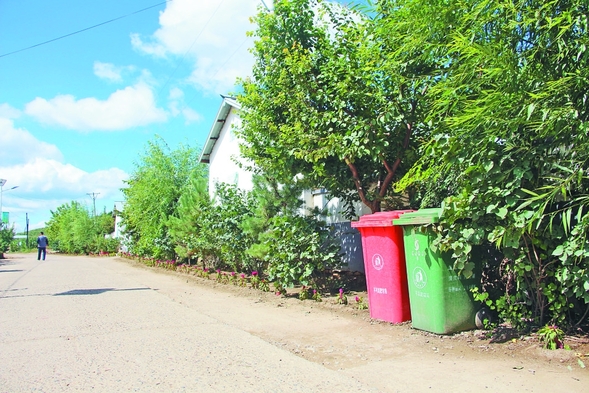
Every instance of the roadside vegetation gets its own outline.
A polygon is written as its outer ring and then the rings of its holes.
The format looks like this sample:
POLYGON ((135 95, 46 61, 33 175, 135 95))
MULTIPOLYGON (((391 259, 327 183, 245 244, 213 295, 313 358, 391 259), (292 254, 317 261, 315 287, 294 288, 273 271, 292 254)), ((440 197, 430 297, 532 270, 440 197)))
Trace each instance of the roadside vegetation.
POLYGON ((29 232, 28 244, 27 241, 27 232, 14 233, 16 234, 10 243, 10 252, 30 252, 36 249, 36 238, 41 231, 46 232, 46 228, 38 228, 30 231, 29 232))
MULTIPOLYGON (((255 59, 252 77, 240 82, 243 127, 235 131, 244 141, 241 154, 249 159, 256 174, 254 191, 244 192, 231 185, 218 185, 211 200, 207 186, 207 168, 198 162, 199 150, 186 145, 172 151, 160 138, 148 144, 124 190, 126 200, 123 215, 127 254, 146 260, 200 267, 200 271, 241 272, 277 283, 279 287, 302 285, 318 288, 324 273, 341 266, 340 255, 319 210, 302 215, 298 198, 302 189, 323 188, 348 203, 350 218, 354 218, 352 203, 361 199, 374 212, 399 208, 443 207, 443 220, 432 228, 436 234, 435 247, 452 255, 455 270, 469 278, 476 263, 482 265, 484 273, 474 297, 494 313, 497 321, 524 331, 550 326, 571 333, 587 329, 589 313, 589 128, 589 77, 589 8, 584 0, 435 2, 385 0, 362 8, 350 9, 316 0, 278 0, 272 12, 261 9, 254 21, 255 59)), ((105 226, 72 203, 56 211, 47 231, 59 240, 60 249, 89 251, 79 245, 97 238, 105 226)))
POLYGON ((468 277, 476 263, 484 266, 484 276, 476 297, 502 320, 519 329, 539 328, 550 322, 571 331, 587 325, 589 310, 589 248, 588 107, 588 5, 582 1, 486 1, 460 2, 382 1, 356 12, 318 1, 276 1, 273 13, 261 11, 255 19, 256 61, 252 78, 242 81, 243 153, 261 169, 284 182, 299 172, 314 186, 326 187, 337 197, 363 200, 374 211, 399 206, 399 195, 408 195, 411 208, 443 207, 443 221, 434 228, 437 234, 436 246, 452 255, 455 269, 468 277))
POLYGON ((15 233, 14 228, 13 228, 2 222, 0 222, 0 259, 4 259, 4 253, 10 250, 11 243, 14 239, 15 233))
MULTIPOLYGON (((114 218, 112 213, 105 212, 94 217, 87 207, 73 200, 72 202, 59 206, 56 210, 51 212, 52 216, 47 223, 45 234, 49 237, 51 251, 72 254, 113 254, 118 251, 119 241, 110 237, 114 230, 114 218)), ((34 234, 30 241, 36 248, 36 237, 34 234)))

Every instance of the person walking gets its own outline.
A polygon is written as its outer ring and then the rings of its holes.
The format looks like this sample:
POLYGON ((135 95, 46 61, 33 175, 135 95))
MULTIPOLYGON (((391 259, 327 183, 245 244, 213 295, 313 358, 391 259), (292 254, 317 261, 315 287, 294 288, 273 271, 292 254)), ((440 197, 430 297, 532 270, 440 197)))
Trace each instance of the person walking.
POLYGON ((49 244, 48 238, 45 236, 43 232, 40 232, 40 234, 37 239, 38 255, 38 260, 40 260, 42 255, 42 259, 45 260, 46 256, 46 249, 49 244))

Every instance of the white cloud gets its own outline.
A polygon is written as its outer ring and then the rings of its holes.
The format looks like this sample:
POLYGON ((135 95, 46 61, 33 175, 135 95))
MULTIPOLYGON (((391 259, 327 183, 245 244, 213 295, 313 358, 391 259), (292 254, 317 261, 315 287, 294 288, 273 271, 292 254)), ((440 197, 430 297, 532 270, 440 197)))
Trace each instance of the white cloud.
POLYGON ((105 101, 90 97, 77 100, 73 95, 61 95, 49 100, 38 97, 26 105, 25 113, 34 117, 42 123, 61 126, 69 129, 81 131, 103 130, 107 131, 120 130, 145 125, 156 122, 164 122, 167 118, 166 112, 156 106, 153 93, 149 86, 143 81, 112 93, 105 101))
POLYGON ((94 74, 100 78, 105 79, 112 82, 122 82, 124 76, 136 71, 136 67, 132 66, 117 66, 111 63, 105 63, 97 61, 94 64, 94 74))
POLYGON ((203 120, 203 116, 197 112, 190 108, 187 107, 182 110, 182 113, 185 119, 186 124, 194 123, 195 122, 199 122, 203 120))
POLYGON ((0 167, 2 177, 10 180, 10 185, 18 185, 19 187, 13 191, 3 193, 3 211, 10 211, 10 220, 22 231, 26 213, 32 221, 38 223, 36 227, 40 227, 39 223, 45 222, 51 218, 50 211, 66 203, 76 200, 84 204, 89 208, 92 206, 92 200, 86 193, 99 193, 96 202, 97 211, 102 211, 103 207, 110 211, 115 200, 121 200, 123 196, 120 190, 124 185, 124 180, 128 179, 128 174, 118 168, 113 168, 91 172, 87 172, 68 164, 51 159, 43 158, 38 158, 25 163, 17 165, 0 167))
POLYGON ((203 120, 203 116, 199 113, 192 109, 187 106, 184 101, 184 93, 181 89, 177 88, 171 88, 168 98, 169 100, 169 109, 170 113, 174 116, 182 115, 185 120, 185 124, 189 124, 203 120))
POLYGON ((182 57, 177 61, 190 62, 194 68, 189 80, 199 88, 214 93, 226 93, 233 88, 237 76, 248 76, 254 59, 247 50, 253 39, 246 37, 246 32, 254 29, 248 18, 254 16, 262 2, 253 0, 226 0, 208 1, 176 0, 167 4, 166 9, 160 13, 160 27, 150 37, 143 39, 137 33, 131 36, 132 45, 139 51, 161 58, 170 54, 182 57))
POLYGON ((184 93, 181 89, 177 88, 172 88, 170 91, 169 95, 169 99, 172 100, 178 100, 183 99, 184 95, 184 93))
POLYGON ((8 104, 4 103, 5 104, 0 104, 0 118, 3 118, 12 119, 20 117, 21 113, 21 111, 15 108, 14 108, 8 104))
POLYGON ((61 161, 63 157, 62 154, 56 146, 45 142, 40 141, 24 129, 15 128, 12 120, 7 119, 0 117, 0 145, 2 148, 2 165, 14 165, 21 164, 36 158, 40 158, 51 159, 61 161))
POLYGON ((97 61, 94 64, 94 74, 100 78, 108 80, 114 82, 120 82, 123 80, 122 75, 124 67, 118 67, 111 63, 104 63, 97 61))
POLYGON ((84 171, 70 164, 60 162, 56 160, 43 158, 39 158, 15 166, 0 167, 3 175, 10 179, 12 184, 18 184, 21 192, 32 193, 39 193, 50 197, 60 197, 74 194, 85 195, 88 191, 100 192, 103 197, 109 197, 117 194, 128 176, 124 171, 118 168, 113 168, 91 172, 84 171))

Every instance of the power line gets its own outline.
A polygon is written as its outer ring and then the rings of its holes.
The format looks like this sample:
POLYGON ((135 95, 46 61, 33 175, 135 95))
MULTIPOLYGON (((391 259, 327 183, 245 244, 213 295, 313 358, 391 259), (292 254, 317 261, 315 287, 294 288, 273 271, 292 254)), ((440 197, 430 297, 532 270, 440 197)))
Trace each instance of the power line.
POLYGON ((0 55, 0 58, 21 52, 56 41, 97 27, 131 16, 162 5, 167 3, 169 1, 174 1, 172 0, 168 0, 133 12, 95 25, 79 30, 62 36, 46 41, 24 48, 14 51, 0 55))

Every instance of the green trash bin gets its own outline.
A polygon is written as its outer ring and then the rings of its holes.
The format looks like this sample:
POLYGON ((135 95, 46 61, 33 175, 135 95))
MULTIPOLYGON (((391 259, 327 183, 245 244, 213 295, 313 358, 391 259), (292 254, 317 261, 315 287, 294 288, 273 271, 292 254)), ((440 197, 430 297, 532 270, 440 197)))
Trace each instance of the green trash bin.
POLYGON ((480 263, 474 270, 473 276, 467 279, 462 275, 457 275, 453 268, 453 261, 450 253, 440 253, 431 249, 431 244, 436 235, 425 225, 438 222, 442 211, 440 207, 402 214, 398 219, 393 220, 393 225, 403 226, 405 251, 412 326, 415 328, 439 334, 447 334, 475 328, 475 317, 479 307, 473 299, 471 290, 480 280, 480 263))

